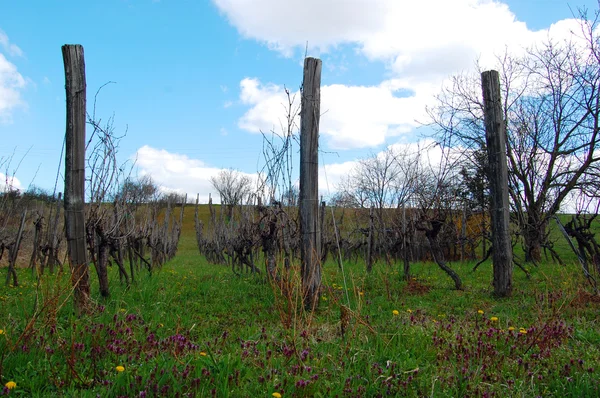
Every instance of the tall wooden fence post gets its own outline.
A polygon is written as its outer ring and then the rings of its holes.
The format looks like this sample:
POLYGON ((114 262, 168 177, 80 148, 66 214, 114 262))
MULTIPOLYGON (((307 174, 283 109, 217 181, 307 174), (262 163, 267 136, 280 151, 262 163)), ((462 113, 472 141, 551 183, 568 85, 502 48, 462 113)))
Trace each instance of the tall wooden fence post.
POLYGON ((76 314, 79 315, 86 311, 89 301, 90 291, 85 234, 85 200, 84 195, 85 189, 85 138, 86 116, 86 86, 84 53, 82 45, 63 45, 62 50, 65 72, 67 113, 66 124, 65 179, 64 207, 65 211, 65 224, 68 254, 71 268, 71 279, 74 290, 74 306, 76 314))
POLYGON ((506 145, 506 128, 503 114, 500 90, 499 73, 492 70, 481 73, 484 104, 484 112, 488 161, 488 176, 490 184, 491 202, 491 222, 493 254, 493 279, 494 293, 499 297, 509 296, 512 291, 512 250, 509 227, 508 170, 507 166, 506 145))
POLYGON ((304 64, 303 85, 301 101, 300 142, 300 165, 299 206, 301 241, 301 268, 303 297, 304 307, 308 310, 314 310, 319 304, 321 279, 320 246, 318 188, 318 147, 320 112, 320 90, 322 62, 318 59, 310 57, 305 59, 304 64))

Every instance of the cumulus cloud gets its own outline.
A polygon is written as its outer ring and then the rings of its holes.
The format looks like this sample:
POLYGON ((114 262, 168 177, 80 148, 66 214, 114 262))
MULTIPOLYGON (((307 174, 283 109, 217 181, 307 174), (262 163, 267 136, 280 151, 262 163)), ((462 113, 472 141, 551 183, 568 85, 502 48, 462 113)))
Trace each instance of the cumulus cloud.
MULTIPOLYGON (((424 110, 450 75, 474 68, 476 61, 484 69, 497 67, 497 56, 504 53, 519 54, 527 48, 551 38, 561 40, 572 37, 572 32, 579 32, 578 20, 572 19, 558 21, 546 29, 534 31, 516 17, 506 4, 489 0, 426 0, 413 2, 392 0, 289 0, 284 2, 277 0, 213 0, 220 11, 243 36, 256 40, 285 55, 292 55, 296 49, 303 50, 307 42, 317 52, 335 52, 338 45, 349 45, 369 60, 384 62, 390 73, 389 78, 378 85, 368 86, 331 85, 322 87, 322 109, 321 132, 333 150, 378 146, 391 137, 408 132, 416 126, 415 120, 426 121, 424 110)), ((248 78, 241 81, 240 99, 249 109, 239 121, 239 127, 251 132, 279 130, 286 100, 281 85, 248 78)))
MULTIPOLYGON (((433 97, 436 87, 425 83, 411 85, 408 81, 400 79, 387 80, 376 86, 350 86, 338 84, 321 86, 321 110, 320 133, 327 141, 331 149, 346 149, 376 146, 386 142, 386 139, 409 132, 417 125, 416 120, 425 119, 425 106, 433 97)), ((256 133, 260 131, 267 132, 273 130, 277 133, 281 131, 281 126, 286 124, 285 111, 288 101, 283 87, 271 83, 263 84, 257 79, 246 78, 240 82, 240 100, 246 105, 251 106, 238 122, 239 127, 247 131, 256 133)), ((297 106, 300 101, 300 92, 291 93, 297 106)), ((299 119, 295 123, 299 127, 299 119)))
POLYGON ((25 104, 21 96, 21 91, 26 85, 26 81, 23 77, 17 70, 16 66, 7 60, 4 55, 0 52, 0 121, 10 121, 11 112, 16 108, 25 104))
MULTIPOLYGON (((163 149, 158 149, 145 145, 138 149, 134 157, 136 160, 136 164, 141 175, 150 175, 154 181, 163 192, 175 192, 183 194, 188 193, 188 200, 195 200, 196 194, 200 195, 200 203, 207 203, 209 199, 209 193, 211 193, 215 203, 219 203, 219 195, 212 186, 210 182, 210 178, 218 174, 222 169, 209 166, 200 160, 191 158, 185 155, 169 152, 163 149)), ((252 174, 247 174, 255 181, 256 176, 252 174)))
MULTIPOLYGON (((145 145, 139 149, 134 156, 140 175, 150 175, 162 192, 176 192, 182 194, 188 193, 188 200, 195 200, 196 194, 200 194, 200 203, 207 203, 211 192, 214 203, 219 203, 220 198, 210 183, 210 178, 217 175, 222 169, 209 166, 200 160, 191 158, 185 155, 170 152, 145 145)), ((333 196, 337 191, 341 182, 357 167, 359 160, 340 162, 331 162, 327 155, 321 155, 318 175, 319 181, 319 194, 327 198, 333 196)), ((442 152, 439 146, 435 146, 431 140, 422 140, 414 143, 397 143, 390 145, 397 153, 413 153, 421 152, 421 166, 437 169, 442 158, 442 152)), ((258 177, 258 173, 243 173, 256 183, 258 177)), ((376 156, 383 156, 383 152, 378 152, 376 156)), ((21 187, 17 179, 17 187, 21 187)))
POLYGON ((8 176, 0 171, 0 192, 5 192, 9 191, 16 190, 22 191, 24 188, 22 184, 19 179, 15 176, 8 176))
MULTIPOLYGON (((134 156, 139 175, 150 175, 162 192, 174 192, 182 194, 188 193, 188 200, 195 200, 196 194, 200 195, 200 203, 207 203, 211 194, 215 203, 219 203, 220 198, 210 183, 210 178, 217 175, 222 169, 209 166, 200 160, 191 158, 185 155, 170 152, 163 149, 157 149, 146 145, 138 149, 134 156)), ((321 160, 321 166, 319 170, 319 190, 321 195, 328 197, 334 193, 341 180, 355 167, 357 161, 325 164, 325 160, 321 160)), ((256 182, 258 173, 243 173, 256 182)))
POLYGON ((11 114, 14 109, 25 104, 21 96, 21 91, 26 87, 26 79, 18 72, 17 67, 6 58, 4 54, 11 56, 23 56, 22 50, 16 45, 10 41, 6 33, 0 29, 0 122, 9 122, 11 119, 11 114))
MULTIPOLYGON (((303 49, 306 43, 318 52, 328 51, 340 44, 352 44, 365 56, 373 60, 382 60, 389 64, 393 71, 406 77, 419 78, 430 78, 434 76, 444 76, 472 66, 474 59, 480 57, 486 59, 508 47, 517 49, 529 45, 547 35, 548 30, 531 31, 524 22, 518 20, 506 4, 497 1, 483 0, 433 0, 411 1, 385 0, 289 0, 284 2, 277 0, 212 0, 229 21, 243 36, 265 43, 271 48, 287 55, 292 55, 295 48, 303 49)), ((577 23, 572 20, 555 27, 554 32, 562 37, 577 23)))

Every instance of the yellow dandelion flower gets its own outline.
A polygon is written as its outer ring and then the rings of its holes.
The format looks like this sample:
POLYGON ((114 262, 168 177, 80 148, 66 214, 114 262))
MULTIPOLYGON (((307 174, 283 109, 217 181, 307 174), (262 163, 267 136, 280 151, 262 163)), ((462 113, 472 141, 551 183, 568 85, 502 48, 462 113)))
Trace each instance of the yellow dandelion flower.
POLYGON ((16 388, 16 383, 14 381, 10 381, 6 383, 5 386, 7 389, 11 390, 15 388, 16 388))
POLYGON ((123 366, 119 365, 120 366, 116 366, 115 369, 118 372, 122 372, 126 369, 123 366))
POLYGON ((363 296, 364 294, 361 290, 359 293, 360 296, 363 296))
POLYGON ((412 310, 411 309, 407 309, 408 314, 409 313, 412 313, 412 310))
POLYGON ((4 330, 0 329, 0 335, 4 334, 4 330))
POLYGON ((200 352, 199 355, 202 356, 207 356, 206 352, 200 352))
POLYGON ((161 323, 159 323, 158 326, 160 328, 164 327, 165 326, 161 323))
POLYGON ((127 311, 123 308, 122 307, 119 311, 123 313, 127 311))
POLYGON ((321 298, 323 301, 327 301, 328 300, 326 296, 322 296, 321 298))
POLYGON ((271 394, 273 395, 272 396, 276 398, 281 398, 282 396, 279 392, 275 392, 271 394))
POLYGON ((399 315, 399 311, 397 310, 393 310, 392 312, 394 316, 395 316, 399 315))
POLYGON ((478 312, 477 310, 478 314, 482 315, 483 313, 484 315, 484 311, 482 310, 478 310, 478 312))
POLYGON ((519 333, 523 334, 527 334, 527 330, 524 328, 520 328, 519 333))
POLYGON ((508 328, 509 331, 514 331, 515 329, 515 327, 511 326, 509 327, 508 328))
POLYGON ((493 322, 497 322, 498 321, 498 317, 494 316, 493 316, 489 319, 493 322))

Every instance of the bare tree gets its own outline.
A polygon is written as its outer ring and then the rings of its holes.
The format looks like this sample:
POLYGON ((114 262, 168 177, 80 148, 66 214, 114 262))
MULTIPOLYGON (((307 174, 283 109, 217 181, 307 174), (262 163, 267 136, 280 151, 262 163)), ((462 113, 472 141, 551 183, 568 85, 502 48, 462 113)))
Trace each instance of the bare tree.
POLYGON ((458 208, 460 179, 457 154, 449 148, 441 147, 441 158, 437 162, 427 158, 430 148, 425 148, 421 150, 419 161, 415 164, 417 179, 412 199, 417 208, 418 218, 416 229, 423 232, 429 244, 430 254, 436 263, 453 281, 457 290, 463 290, 462 281, 459 275, 448 265, 442 248, 440 244, 440 237, 447 229, 455 227, 452 218, 458 208))
MULTIPOLYGON (((571 193, 585 195, 592 189, 597 193, 597 184, 588 184, 583 182, 600 181, 600 157, 597 150, 600 139, 600 49, 596 46, 600 37, 597 29, 599 16, 597 11, 591 20, 581 13, 581 32, 573 34, 570 40, 559 42, 549 39, 540 46, 532 48, 520 59, 506 55, 498 60, 502 89, 504 119, 506 124, 510 198, 516 223, 523 237, 527 260, 536 261, 541 259, 541 252, 546 243, 548 222, 561 208, 571 193)), ((440 138, 446 145, 463 147, 467 156, 472 150, 485 148, 483 120, 483 104, 480 96, 478 75, 454 76, 451 83, 438 98, 438 105, 428 111, 440 133, 440 138)))
POLYGON ((118 189, 115 199, 130 204, 137 205, 148 202, 155 198, 158 194, 158 187, 149 175, 144 175, 144 176, 137 178, 130 177, 125 179, 118 189))
POLYGON ((211 185, 219 192, 221 199, 221 204, 229 206, 231 208, 241 204, 246 197, 251 193, 251 179, 246 175, 237 170, 229 168, 220 171, 216 176, 212 176, 210 179, 211 185))

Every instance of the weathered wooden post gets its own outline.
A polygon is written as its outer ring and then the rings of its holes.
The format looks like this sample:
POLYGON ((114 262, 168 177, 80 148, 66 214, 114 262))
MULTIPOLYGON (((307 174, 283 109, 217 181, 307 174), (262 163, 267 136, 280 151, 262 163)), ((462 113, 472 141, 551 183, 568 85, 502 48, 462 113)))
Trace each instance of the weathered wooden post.
POLYGON ((406 281, 410 280, 410 264, 408 246, 407 231, 406 208, 406 203, 402 203, 402 225, 403 247, 403 261, 404 263, 403 276, 406 281))
POLYGON ((86 88, 84 51, 82 45, 63 45, 62 50, 65 72, 67 113, 66 124, 65 181, 64 207, 65 211, 65 224, 68 254, 71 268, 71 279, 74 290, 74 306, 76 314, 79 315, 86 311, 89 301, 90 291, 85 234, 84 196, 85 172, 85 138, 86 116, 86 88))
POLYGON ((320 89, 322 61, 308 56, 304 62, 303 84, 301 101, 300 142, 300 163, 299 206, 301 241, 301 270, 304 307, 308 310, 314 310, 319 304, 321 279, 319 218, 318 187, 318 147, 320 112, 320 89))
POLYGON ((10 248, 9 253, 9 258, 8 271, 6 279, 6 286, 10 285, 10 278, 12 274, 13 280, 13 286, 15 287, 19 286, 18 283, 18 279, 16 271, 16 262, 22 238, 27 212, 26 208, 22 214, 20 225, 17 235, 16 241, 14 243, 10 248))
POLYGON ((369 274, 372 270, 373 263, 374 229, 374 208, 375 207, 371 206, 369 212, 369 227, 368 234, 366 264, 366 270, 369 274))
POLYGON ((512 249, 510 237, 509 224, 508 173, 506 151, 506 128, 503 115, 498 71, 484 71, 481 76, 484 105, 484 113, 488 159, 488 177, 490 182, 491 204, 491 224, 493 253, 493 279, 494 293, 498 296, 509 296, 512 291, 512 249))

